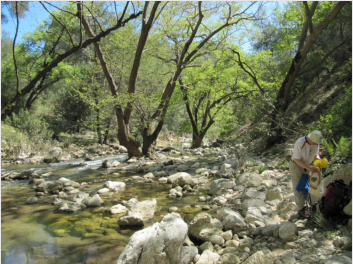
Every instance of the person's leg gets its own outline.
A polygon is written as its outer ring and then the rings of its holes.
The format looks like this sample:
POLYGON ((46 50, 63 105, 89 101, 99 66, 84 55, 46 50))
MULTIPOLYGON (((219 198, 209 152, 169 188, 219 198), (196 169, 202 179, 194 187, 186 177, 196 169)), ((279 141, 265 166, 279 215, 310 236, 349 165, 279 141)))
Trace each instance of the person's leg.
POLYGON ((289 169, 291 176, 292 181, 293 189, 295 200, 297 206, 297 210, 299 211, 303 209, 305 205, 306 198, 303 192, 298 192, 296 189, 297 186, 303 174, 304 172, 305 174, 304 168, 301 167, 292 161, 290 161, 289 165, 289 169))

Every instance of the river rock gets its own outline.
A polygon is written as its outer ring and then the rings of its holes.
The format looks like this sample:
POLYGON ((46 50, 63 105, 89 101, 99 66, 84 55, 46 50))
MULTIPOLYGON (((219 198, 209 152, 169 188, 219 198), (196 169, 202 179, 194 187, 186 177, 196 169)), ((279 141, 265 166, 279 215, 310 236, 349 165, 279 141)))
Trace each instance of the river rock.
POLYGON ((34 204, 38 203, 38 198, 36 197, 29 197, 26 201, 27 204, 34 204))
POLYGON ((259 174, 255 173, 250 173, 246 172, 248 173, 244 173, 236 177, 236 185, 242 185, 245 187, 257 187, 263 184, 263 180, 259 174))
POLYGON ((294 241, 296 238, 297 230, 297 226, 293 223, 289 221, 286 221, 282 222, 279 228, 279 237, 284 240, 287 241, 294 241))
POLYGON ((68 192, 69 195, 73 195, 79 193, 79 190, 77 189, 73 189, 68 192))
POLYGON ((128 216, 137 216, 143 220, 145 223, 153 218, 157 203, 156 199, 152 198, 154 199, 147 200, 133 204, 130 208, 128 212, 128 216))
MULTIPOLYGON (((78 193, 74 195, 73 200, 75 202, 79 204, 83 201, 82 200, 90 196, 88 195, 90 194, 83 192, 78 192, 78 193)), ((65 195, 62 196, 64 197, 60 197, 60 192, 59 194, 59 198, 65 199, 65 195)))
POLYGON ((101 206, 104 202, 97 193, 96 195, 95 193, 95 195, 91 197, 87 197, 82 200, 82 203, 86 205, 88 207, 97 207, 101 206))
POLYGON ((227 230, 233 230, 235 226, 246 227, 246 223, 243 217, 238 213, 227 207, 224 207, 217 211, 217 215, 216 216, 219 221, 221 221, 222 224, 224 229, 227 230))
POLYGON ((210 186, 209 195, 219 195, 222 193, 222 189, 230 189, 234 187, 235 185, 234 180, 226 179, 219 179, 213 181, 210 186))
POLYGON ((220 245, 218 246, 223 246, 225 241, 224 240, 220 235, 214 235, 209 238, 209 242, 211 242, 213 244, 220 245))
POLYGON ((122 153, 127 153, 127 148, 123 146, 119 146, 119 147, 118 151, 122 153))
POLYGON ((104 160, 102 163, 102 167, 105 168, 110 168, 111 166, 111 164, 109 160, 104 160))
POLYGON ((125 214, 128 210, 129 209, 124 206, 120 204, 118 204, 113 206, 112 206, 109 210, 111 214, 125 214))
POLYGON ((203 251, 199 259, 196 263, 197 264, 217 264, 220 259, 220 255, 209 250, 204 250, 206 251, 203 251))
POLYGON ((222 225, 220 221, 217 219, 213 218, 208 214, 204 212, 202 212, 195 216, 193 220, 190 222, 189 227, 189 232, 188 230, 189 235, 201 241, 208 241, 211 236, 214 235, 219 235, 224 232, 222 230, 222 225))
POLYGON ((120 165, 120 162, 118 161, 113 161, 115 162, 111 163, 111 167, 116 167, 120 165))
POLYGON ((107 181, 106 183, 105 181, 105 186, 110 190, 116 192, 121 192, 126 189, 126 184, 123 182, 117 182, 111 181, 107 181))
POLYGON ((30 180, 29 180, 28 184, 31 184, 38 185, 46 181, 43 179, 32 179, 30 180))
POLYGON ((232 168, 232 165, 227 163, 223 163, 220 169, 221 172, 224 173, 229 169, 232 168))
POLYGON ((239 263, 241 262, 239 258, 236 254, 232 253, 226 253, 221 256, 221 260, 222 264, 232 264, 239 263))
POLYGON ((43 182, 37 186, 36 185, 35 191, 38 192, 42 192, 55 193, 63 190, 63 183, 60 181, 46 181, 44 182, 43 182))
POLYGON ((242 202, 242 207, 244 211, 247 211, 249 207, 263 207, 265 206, 265 202, 263 200, 259 199, 247 199, 243 201, 242 202))
POLYGON ((182 164, 180 166, 179 164, 176 168, 177 171, 180 172, 184 172, 189 170, 189 166, 182 164))
POLYGON ((189 264, 193 261, 195 257, 198 253, 198 249, 196 247, 192 246, 184 246, 181 248, 180 255, 180 264, 189 264))
POLYGON ((164 171, 159 171, 155 173, 155 176, 158 177, 163 177, 167 176, 167 173, 164 171))
MULTIPOLYGON (((262 251, 258 251, 251 255, 248 259, 243 262, 245 264, 255 264, 259 263, 268 264, 272 264, 274 263, 272 257, 271 251, 267 250, 260 250, 262 251)), ((286 263, 288 262, 283 262, 286 263)))
POLYGON ((54 147, 49 153, 43 160, 44 163, 53 163, 60 162, 62 157, 62 149, 59 147, 54 147))
POLYGON ((60 211, 69 212, 74 212, 82 210, 86 208, 86 205, 77 203, 75 202, 66 201, 62 201, 61 205, 59 209, 60 211))
POLYGON ((167 177, 167 182, 173 184, 174 184, 177 180, 179 184, 183 184, 185 185, 187 184, 191 186, 195 186, 196 184, 192 178, 191 175, 185 172, 179 172, 174 174, 173 174, 167 177), (179 178, 183 178, 182 179, 178 181, 179 178))
POLYGON ((71 186, 75 188, 77 188, 81 186, 78 182, 73 181, 64 177, 62 177, 59 179, 57 180, 63 183, 63 186, 71 186))
POLYGON ((148 264, 181 263, 181 259, 185 256, 185 251, 182 249, 184 241, 187 235, 188 227, 179 214, 172 213, 165 216, 162 221, 142 230, 135 232, 131 237, 128 244, 120 255, 117 261, 117 264, 134 264, 141 263, 148 264))
POLYGON ((270 201, 275 200, 283 201, 282 192, 280 188, 273 188, 275 189, 271 189, 267 191, 266 196, 266 200, 270 201))
POLYGON ((110 191, 109 188, 101 188, 103 189, 99 189, 97 192, 98 194, 102 194, 107 193, 110 191))
POLYGON ((283 201, 277 205, 277 214, 282 218, 286 220, 288 220, 290 219, 292 215, 296 214, 297 212, 296 204, 293 202, 287 201, 283 201))
POLYGON ((118 224, 121 226, 142 226, 144 225, 144 221, 139 217, 134 215, 130 216, 121 217, 118 221, 118 224))

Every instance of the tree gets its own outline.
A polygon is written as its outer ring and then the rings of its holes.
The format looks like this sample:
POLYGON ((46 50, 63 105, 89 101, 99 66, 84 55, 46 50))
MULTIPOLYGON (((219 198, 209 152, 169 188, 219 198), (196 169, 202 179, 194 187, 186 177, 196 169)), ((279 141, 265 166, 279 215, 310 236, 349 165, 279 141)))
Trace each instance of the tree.
MULTIPOLYGON (((202 61, 202 66, 188 69, 185 74, 185 85, 181 77, 179 79, 180 88, 182 92, 184 101, 193 132, 193 142, 191 148, 197 148, 202 146, 204 136, 213 124, 218 120, 224 118, 226 105, 231 102, 248 96, 258 91, 248 83, 247 76, 238 64, 244 66, 245 62, 241 62, 240 57, 240 53, 236 52, 239 56, 235 61, 231 55, 230 50, 224 48, 200 58, 200 64, 202 61)), ((260 91, 264 90, 259 86, 260 91)), ((257 82, 256 76, 254 81, 257 82)))
POLYGON ((267 148, 270 148, 274 144, 281 141, 282 137, 281 135, 283 128, 278 125, 280 116, 285 112, 289 104, 290 92, 293 84, 301 68, 301 66, 306 59, 311 48, 317 39, 338 14, 342 8, 347 2, 337 2, 328 14, 318 18, 317 21, 313 20, 315 11, 320 3, 318 2, 312 2, 311 7, 308 6, 307 2, 303 2, 306 21, 303 24, 298 43, 296 54, 292 60, 292 62, 283 82, 278 92, 274 109, 271 114, 272 121, 271 124, 271 129, 274 133, 267 139, 267 148))
POLYGON ((120 17, 115 24, 103 30, 93 38, 89 38, 84 40, 82 36, 82 21, 81 17, 67 10, 60 9, 64 13, 79 18, 80 23, 80 27, 78 29, 78 38, 74 39, 67 26, 60 21, 57 17, 60 13, 54 13, 50 12, 51 16, 61 25, 62 32, 57 39, 61 37, 65 37, 67 39, 68 47, 66 51, 62 53, 57 53, 53 54, 52 58, 45 63, 36 73, 32 75, 30 79, 27 83, 22 89, 17 91, 16 94, 7 105, 2 105, 2 118, 5 118, 5 116, 9 116, 13 111, 15 106, 26 96, 31 93, 35 90, 38 83, 42 80, 46 78, 46 76, 62 62, 70 56, 80 50, 84 49, 93 43, 98 41, 103 38, 107 36, 112 32, 124 26, 125 24, 141 15, 142 12, 133 13, 127 18, 125 18, 125 14, 127 6, 126 4, 125 8, 120 17))

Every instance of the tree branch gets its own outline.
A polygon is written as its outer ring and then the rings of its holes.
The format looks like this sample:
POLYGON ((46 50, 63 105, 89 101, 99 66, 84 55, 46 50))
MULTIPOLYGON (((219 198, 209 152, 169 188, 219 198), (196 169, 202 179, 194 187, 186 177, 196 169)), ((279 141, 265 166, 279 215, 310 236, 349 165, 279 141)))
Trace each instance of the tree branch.
POLYGON ((250 67, 245 64, 251 71, 253 73, 251 73, 246 69, 241 61, 240 55, 239 52, 236 51, 230 48, 229 48, 233 53, 237 54, 238 58, 237 64, 238 62, 238 64, 243 70, 245 72, 251 77, 256 85, 263 94, 264 92, 264 91, 259 84, 257 80, 256 76, 250 67))
POLYGON ((56 16, 51 13, 45 6, 42 2, 43 1, 39 1, 40 3, 49 14, 64 28, 68 35, 72 44, 73 47, 74 45, 74 43, 72 37, 70 33, 64 24, 56 18, 56 16))
POLYGON ((311 13, 309 9, 308 5, 306 1, 303 1, 303 6, 304 4, 307 20, 308 21, 309 33, 312 34, 313 32, 313 28, 311 16, 311 13))

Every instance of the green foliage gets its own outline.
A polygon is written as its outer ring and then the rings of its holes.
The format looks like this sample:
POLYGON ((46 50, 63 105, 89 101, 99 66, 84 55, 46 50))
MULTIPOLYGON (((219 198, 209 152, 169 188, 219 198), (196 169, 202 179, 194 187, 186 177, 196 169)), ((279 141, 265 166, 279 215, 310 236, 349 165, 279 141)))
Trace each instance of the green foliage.
POLYGON ((259 169, 259 174, 263 174, 261 173, 265 171, 268 170, 268 168, 264 166, 261 166, 259 169))
POLYGON ((41 118, 33 114, 26 110, 21 109, 18 114, 13 113, 12 118, 8 117, 5 119, 5 123, 18 129, 22 133, 28 136, 32 142, 36 144, 41 143, 46 141, 50 141, 54 133, 54 132, 49 129, 49 125, 45 122, 41 120, 41 118))
POLYGON ((255 161, 252 162, 247 165, 250 167, 254 167, 258 165, 259 164, 255 161))
POLYGON ((316 226, 325 231, 333 230, 334 228, 334 227, 333 223, 328 220, 323 216, 321 212, 316 212, 312 214, 310 218, 310 221, 314 223, 316 226))
POLYGON ((324 139, 324 143, 323 145, 325 149, 329 154, 332 157, 330 158, 337 157, 351 157, 352 147, 352 142, 351 138, 348 138, 348 139, 342 136, 338 143, 333 139, 332 138, 332 143, 330 143, 324 139))
POLYGON ((352 133, 352 87, 350 86, 345 89, 345 96, 343 96, 342 100, 337 100, 336 104, 330 109, 327 115, 321 117, 318 123, 314 128, 321 131, 326 138, 332 138, 338 140, 343 136, 350 137, 352 133))

